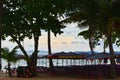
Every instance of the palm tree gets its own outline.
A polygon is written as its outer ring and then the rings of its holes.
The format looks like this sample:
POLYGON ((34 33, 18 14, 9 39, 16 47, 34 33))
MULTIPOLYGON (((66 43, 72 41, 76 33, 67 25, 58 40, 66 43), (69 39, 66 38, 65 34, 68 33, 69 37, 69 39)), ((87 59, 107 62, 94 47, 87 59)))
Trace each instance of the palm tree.
MULTIPOLYGON (((45 24, 43 28, 41 29, 45 29, 43 30, 47 31, 47 35, 48 41, 47 39, 48 45, 48 54, 51 55, 52 54, 51 45, 51 31, 56 37, 57 34, 61 34, 62 33, 61 29, 65 27, 60 21, 58 18, 61 16, 64 11, 64 9, 60 7, 64 7, 59 5, 63 4, 63 2, 61 2, 65 0, 58 1, 56 0, 49 1, 51 0, 46 0, 44 1, 43 2, 44 5, 45 3, 44 7, 43 11, 44 9, 44 14, 43 12, 44 16, 44 20, 45 18, 44 22, 45 24), (46 4, 47 3, 49 4, 46 4)), ((49 58, 49 67, 51 71, 54 71, 54 66, 51 58, 49 58)))
MULTIPOLYGON (((51 34, 49 28, 47 34, 48 32, 48 52, 50 56, 51 54, 51 34)), ((49 60, 49 64, 50 70, 54 70, 54 66, 51 58, 49 60)))
POLYGON ((95 28, 97 16, 96 14, 97 10, 97 7, 94 6, 96 6, 94 2, 95 1, 90 1, 90 2, 86 0, 82 1, 75 1, 75 2, 70 5, 71 6, 73 4, 73 9, 70 9, 70 14, 68 11, 68 18, 65 20, 69 22, 69 21, 72 22, 70 21, 74 22, 78 22, 78 26, 80 29, 83 28, 88 28, 88 29, 85 33, 85 35, 84 33, 83 35, 84 31, 79 33, 79 35, 81 35, 81 33, 83 37, 84 35, 87 37, 85 38, 89 40, 89 44, 90 48, 92 54, 94 54, 94 52, 93 48, 95 47, 95 42, 96 44, 94 37, 98 37, 93 34, 97 33, 95 32, 96 30, 96 26, 95 28), (86 7, 83 7, 84 6, 86 7), (77 9, 74 9, 75 8, 77 9))
MULTIPOLYGON (((111 77, 114 78, 116 77, 115 64, 114 53, 113 46, 114 40, 113 39, 113 35, 116 31, 113 29, 117 26, 117 28, 119 26, 117 25, 116 24, 117 21, 118 23, 118 19, 120 23, 120 11, 119 13, 120 5, 120 1, 118 0, 101 0, 101 2, 96 0, 96 2, 99 6, 100 14, 100 19, 102 19, 102 23, 100 22, 98 23, 105 25, 101 28, 105 27, 104 28, 105 31, 106 28, 106 32, 104 31, 104 34, 107 38, 108 43, 109 47, 109 51, 111 56, 110 60, 111 64, 111 77), (105 4, 100 4, 103 3, 105 4), (115 25, 116 25, 115 27, 114 25, 115 25)), ((116 36, 115 38, 117 38, 116 36)))
POLYGON ((14 56, 17 55, 17 49, 20 47, 17 46, 15 47, 10 51, 7 47, 6 49, 6 47, 2 49, 2 51, 1 55, 3 59, 7 61, 8 65, 8 70, 9 76, 12 76, 11 71, 11 67, 10 69, 11 62, 15 62, 14 63, 19 59, 14 56))
MULTIPOLYGON (((120 11, 119 13, 120 5, 120 1, 118 0, 94 0, 90 1, 86 0, 82 1, 81 2, 77 0, 78 1, 74 1, 74 3, 73 3, 69 6, 73 5, 74 6, 73 10, 70 10, 70 13, 75 13, 75 14, 77 13, 78 14, 76 18, 74 15, 71 21, 75 21, 80 22, 80 25, 83 21, 84 22, 86 23, 86 21, 88 26, 89 24, 89 28, 91 27, 95 27, 92 29, 94 29, 100 32, 99 34, 97 33, 95 34, 99 35, 101 32, 101 35, 105 35, 107 38, 108 43, 111 57, 110 61, 111 63, 111 77, 115 78, 116 76, 115 67, 114 52, 112 44, 113 44, 112 38, 113 38, 112 34, 113 34, 115 26, 114 26, 116 22, 117 19, 120 19, 120 11), (82 15, 79 13, 83 12, 83 14, 82 15)), ((90 29, 89 33, 91 31, 90 29)))

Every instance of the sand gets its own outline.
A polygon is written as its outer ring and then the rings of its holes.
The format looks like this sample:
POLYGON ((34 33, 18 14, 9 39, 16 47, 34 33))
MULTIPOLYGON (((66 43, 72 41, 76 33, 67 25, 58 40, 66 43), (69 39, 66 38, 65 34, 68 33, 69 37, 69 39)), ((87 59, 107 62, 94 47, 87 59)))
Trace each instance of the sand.
POLYGON ((9 77, 7 76, 9 75, 5 74, 0 76, 0 80, 81 80, 79 79, 74 77, 74 78, 65 77, 57 76, 51 76, 47 74, 40 74, 36 77, 32 78, 20 78, 13 76, 15 77, 9 77))
POLYGON ((114 79, 102 79, 104 78, 96 79, 84 79, 77 76, 78 77, 72 76, 56 76, 43 73, 45 74, 42 73, 39 73, 37 77, 31 78, 20 78, 13 76, 14 77, 9 77, 8 74, 2 74, 4 73, 1 74, 0 72, 0 80, 120 80, 120 78, 114 79))

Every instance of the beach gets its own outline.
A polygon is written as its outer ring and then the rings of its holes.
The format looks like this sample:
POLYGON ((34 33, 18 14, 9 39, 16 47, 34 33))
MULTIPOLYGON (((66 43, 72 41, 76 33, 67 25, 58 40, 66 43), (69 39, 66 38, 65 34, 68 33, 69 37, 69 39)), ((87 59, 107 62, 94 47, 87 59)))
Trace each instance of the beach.
POLYGON ((120 78, 119 77, 115 79, 106 79, 102 78, 96 79, 82 78, 78 76, 58 76, 50 75, 43 73, 39 73, 38 76, 31 78, 19 78, 15 76, 11 77, 8 76, 8 74, 1 74, 0 72, 0 80, 120 80, 120 78))
MULTIPOLYGON (((8 74, 1 74, 0 76, 0 80, 82 80, 84 79, 79 79, 78 77, 74 77, 62 76, 64 77, 60 76, 53 76, 46 74, 38 74, 38 76, 37 77, 29 78, 20 78, 13 76, 14 77, 9 77, 8 74)), ((90 79, 86 79, 84 80, 89 80, 90 79)))

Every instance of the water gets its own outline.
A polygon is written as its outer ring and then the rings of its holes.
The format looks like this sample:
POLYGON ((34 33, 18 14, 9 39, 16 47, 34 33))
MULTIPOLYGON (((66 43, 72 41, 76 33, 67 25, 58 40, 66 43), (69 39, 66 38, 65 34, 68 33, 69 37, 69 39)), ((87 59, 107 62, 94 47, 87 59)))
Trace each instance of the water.
MULTIPOLYGON (((101 62, 98 60, 92 60, 94 61, 86 60, 80 60, 66 59, 53 59, 53 62, 54 66, 63 66, 76 65, 77 66, 78 65, 82 66, 87 65, 92 65, 105 64, 109 64, 110 62, 108 59, 108 63, 104 63, 103 59, 101 62)), ((40 66, 49 67, 49 60, 47 59, 38 59, 37 62, 37 66, 40 66)), ((22 59, 20 60, 16 63, 12 63, 11 66, 13 68, 17 68, 19 66, 27 66, 26 61, 22 59)), ((2 59, 2 69, 4 69, 7 65, 6 61, 2 59)))
MULTIPOLYGON (((76 65, 82 65, 80 66, 87 65, 93 65, 104 64, 104 61, 102 59, 101 63, 100 60, 96 59, 98 60, 89 61, 91 60, 83 60, 79 59, 75 60, 71 59, 53 59, 53 62, 54 66, 63 66, 76 65)), ((40 66, 49 67, 49 60, 47 59, 38 59, 37 62, 37 66, 40 66)), ((13 68, 17 68, 19 66, 27 66, 26 61, 22 59, 20 60, 16 63, 12 63, 11 66, 13 68)), ((2 59, 2 69, 4 69, 7 65, 6 61, 2 59)), ((37 54, 40 55, 40 54, 43 55, 47 55, 47 51, 42 51, 37 54)), ((110 64, 110 60, 108 60, 108 63, 105 63, 106 64, 110 64)), ((33 51, 28 51, 29 54, 33 53, 31 52, 33 51)), ((18 53, 23 54, 21 52, 18 53)))
MULTIPOLYGON (((11 63, 11 67, 13 68, 17 68, 19 66, 26 66, 26 62, 24 60, 20 60, 16 63, 11 63)), ((7 68, 7 64, 9 63, 5 62, 7 61, 2 59, 2 69, 7 68)))

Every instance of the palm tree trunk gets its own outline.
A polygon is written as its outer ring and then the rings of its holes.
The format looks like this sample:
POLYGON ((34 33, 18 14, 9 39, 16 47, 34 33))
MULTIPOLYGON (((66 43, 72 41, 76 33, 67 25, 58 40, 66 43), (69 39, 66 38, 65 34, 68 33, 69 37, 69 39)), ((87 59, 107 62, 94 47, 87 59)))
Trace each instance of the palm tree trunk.
POLYGON ((1 28, 3 27, 1 27, 2 21, 1 23, 2 19, 1 20, 2 13, 2 9, 3 5, 2 7, 3 2, 4 1, 0 0, 0 71, 2 67, 1 58, 1 38, 2 34, 1 30, 2 32, 1 28))
POLYGON ((0 71, 2 67, 1 56, 2 58, 1 53, 1 34, 2 36, 1 31, 1 19, 0 22, 0 71))
POLYGON ((112 43, 112 42, 110 34, 107 39, 108 39, 109 47, 111 58, 110 57, 111 69, 111 76, 112 78, 116 78, 116 72, 115 67, 116 63, 115 65, 114 53, 112 43))
POLYGON ((89 26, 89 44, 92 56, 93 55, 94 55, 93 47, 92 42, 92 26, 89 26))
POLYGON ((106 48, 105 45, 105 41, 104 39, 104 44, 103 49, 104 53, 106 53, 105 48, 106 48))
POLYGON ((89 35, 89 44, 91 52, 91 54, 93 54, 94 56, 93 45, 92 47, 91 37, 89 35))
POLYGON ((12 75, 10 65, 9 61, 8 63, 8 73, 11 78, 12 75))
POLYGON ((110 59, 111 67, 111 76, 112 78, 116 78, 116 72, 115 67, 116 63, 115 65, 114 52, 112 42, 112 38, 111 34, 113 25, 113 21, 112 18, 111 18, 108 23, 108 28, 107 37, 109 48, 110 53, 111 57, 110 59))
MULTIPOLYGON (((49 28, 48 31, 48 54, 51 55, 51 36, 49 28)), ((49 59, 49 64, 50 70, 53 70, 54 68, 53 64, 52 59, 49 59)))

